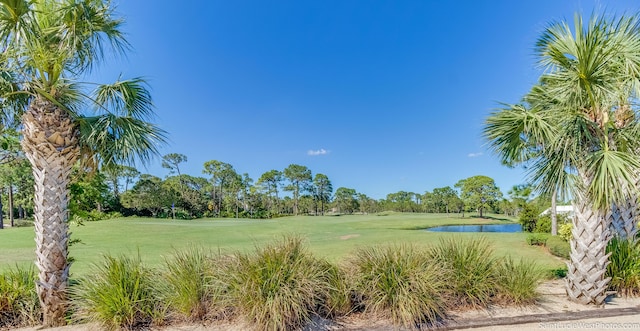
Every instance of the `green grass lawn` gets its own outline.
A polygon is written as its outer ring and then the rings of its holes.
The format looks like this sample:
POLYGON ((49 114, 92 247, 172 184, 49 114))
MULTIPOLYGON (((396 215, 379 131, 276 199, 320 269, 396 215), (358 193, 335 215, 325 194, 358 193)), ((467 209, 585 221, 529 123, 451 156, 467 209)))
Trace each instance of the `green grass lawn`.
MULTIPOLYGON (((547 269, 559 268, 565 264, 549 254, 541 247, 527 245, 525 233, 457 233, 427 232, 419 229, 443 225, 508 223, 513 221, 499 218, 482 219, 471 217, 462 218, 457 214, 423 214, 383 213, 368 215, 319 216, 285 217, 271 220, 229 219, 173 220, 142 218, 124 218, 95 222, 88 222, 83 226, 71 226, 72 238, 83 241, 70 247, 70 256, 76 259, 72 267, 72 274, 76 276, 86 273, 92 263, 98 261, 102 255, 139 254, 145 262, 151 265, 159 265, 173 250, 195 245, 225 252, 252 250, 254 246, 259 245, 287 234, 300 235, 305 239, 311 252, 335 262, 342 262, 352 252, 359 247, 381 244, 393 244, 408 243, 427 246, 438 243, 439 239, 454 236, 464 238, 483 236, 491 243, 498 255, 507 255, 535 262, 547 269)), ((34 259, 34 237, 33 228, 13 228, 0 231, 0 271, 15 265, 28 266, 34 259)))

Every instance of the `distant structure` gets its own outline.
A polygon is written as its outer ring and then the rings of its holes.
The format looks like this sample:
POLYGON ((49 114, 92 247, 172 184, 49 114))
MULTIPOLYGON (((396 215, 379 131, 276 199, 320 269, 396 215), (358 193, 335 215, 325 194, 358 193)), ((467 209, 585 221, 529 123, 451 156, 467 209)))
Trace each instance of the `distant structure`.
MULTIPOLYGON (((568 216, 572 216, 574 212, 573 206, 571 205, 560 205, 556 206, 556 213, 559 214, 565 214, 568 216)), ((542 212, 539 216, 543 216, 549 214, 551 210, 551 207, 542 212)))

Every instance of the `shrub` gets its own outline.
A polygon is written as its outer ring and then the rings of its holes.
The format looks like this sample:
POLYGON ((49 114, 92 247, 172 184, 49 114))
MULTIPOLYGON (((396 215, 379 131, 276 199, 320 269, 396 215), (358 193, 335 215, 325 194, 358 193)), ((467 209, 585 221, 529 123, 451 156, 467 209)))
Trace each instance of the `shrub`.
POLYGON ((527 236, 527 243, 530 245, 545 246, 548 240, 548 236, 545 234, 539 233, 535 233, 527 236))
POLYGON ((550 216, 546 215, 539 218, 536 223, 533 232, 538 233, 550 233, 551 231, 551 220, 550 216))
POLYGON ((36 292, 35 283, 37 279, 37 273, 32 267, 27 269, 17 267, 0 274, 0 328, 9 327, 16 327, 36 325, 41 323, 41 317, 39 300, 36 292))
POLYGON ((606 277, 612 277, 609 285, 611 289, 625 296, 636 295, 640 293, 640 243, 636 241, 624 240, 614 236, 610 241, 607 247, 607 252, 611 254, 609 258, 610 263, 607 267, 606 277))
POLYGON ((173 256, 165 260, 166 270, 163 278, 166 282, 163 296, 171 309, 183 317, 193 321, 203 319, 207 313, 208 309, 212 304, 213 288, 211 285, 213 264, 211 258, 200 248, 193 247, 183 251, 176 251, 173 256))
POLYGON ((497 273, 498 295, 499 299, 504 303, 523 304, 529 304, 534 303, 539 296, 537 291, 537 287, 542 278, 543 274, 537 266, 533 263, 527 263, 521 260, 516 264, 511 257, 507 257, 497 264, 497 273))
POLYGON ((546 245, 550 253, 556 256, 560 257, 564 259, 570 259, 570 251, 571 253, 570 245, 567 241, 563 240, 560 236, 552 236, 547 239, 546 245))
POLYGON ((524 232, 532 232, 535 230, 536 224, 538 220, 539 215, 539 211, 534 205, 530 204, 525 204, 519 216, 519 221, 522 226, 524 232))
POLYGON ((558 228, 558 236, 564 240, 564 241, 568 242, 571 240, 572 236, 572 230, 573 226, 572 223, 568 222, 569 223, 560 224, 558 228))
POLYGON ((436 262, 444 266, 445 270, 445 289, 450 292, 453 305, 474 306, 487 307, 496 291, 495 260, 492 255, 492 249, 484 238, 463 241, 458 238, 441 240, 439 244, 430 251, 429 256, 436 262))
POLYGON ((550 278, 562 278, 566 277, 568 270, 568 269, 565 265, 565 267, 558 268, 550 270, 549 274, 550 278))
POLYGON ((164 319, 165 310, 159 303, 158 292, 154 285, 157 281, 152 278, 152 272, 143 266, 139 256, 135 258, 121 257, 117 258, 106 256, 101 264, 94 265, 91 275, 83 278, 72 288, 71 295, 73 305, 76 309, 75 313, 77 318, 91 322, 97 322, 107 329, 130 328, 149 325, 164 319))
POLYGON ((228 287, 228 303, 237 309, 238 313, 259 330, 289 330, 301 327, 308 323, 314 314, 320 314, 325 311, 337 311, 325 306, 325 299, 333 295, 331 288, 332 275, 335 271, 328 262, 319 260, 310 255, 303 246, 300 238, 285 237, 281 242, 269 245, 263 248, 257 248, 254 254, 237 254, 235 262, 229 269, 227 281, 228 287))
POLYGON ((413 327, 420 323, 428 323, 432 324, 445 315, 445 302, 438 290, 445 286, 443 270, 431 261, 421 252, 410 246, 364 248, 358 250, 351 259, 354 287, 360 302, 366 311, 380 314, 389 318, 396 323, 409 328, 413 327))

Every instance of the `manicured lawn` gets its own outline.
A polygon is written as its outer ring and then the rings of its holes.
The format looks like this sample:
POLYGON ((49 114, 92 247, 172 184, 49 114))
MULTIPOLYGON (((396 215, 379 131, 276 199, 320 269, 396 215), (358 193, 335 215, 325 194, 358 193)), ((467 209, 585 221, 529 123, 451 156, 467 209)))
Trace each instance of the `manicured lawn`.
MULTIPOLYGON (((456 214, 412 214, 390 213, 378 215, 310 216, 286 217, 268 220, 232 219, 170 220, 143 218, 125 218, 96 222, 88 222, 83 226, 71 226, 72 238, 83 241, 70 247, 70 256, 76 259, 72 267, 72 277, 87 273, 92 262, 98 261, 102 255, 139 254, 149 265, 158 265, 175 249, 196 245, 224 252, 245 251, 286 234, 295 234, 305 238, 311 251, 334 262, 341 262, 358 247, 380 244, 409 243, 420 245, 430 245, 438 242, 440 238, 455 236, 462 238, 484 236, 494 247, 497 255, 509 255, 535 262, 547 269, 562 267, 563 263, 540 248, 526 245, 526 233, 459 233, 427 232, 419 229, 442 225, 507 223, 513 221, 496 218, 492 219, 462 218, 456 214)), ((32 227, 0 230, 0 270, 16 265, 29 266, 34 259, 34 235, 32 227)))

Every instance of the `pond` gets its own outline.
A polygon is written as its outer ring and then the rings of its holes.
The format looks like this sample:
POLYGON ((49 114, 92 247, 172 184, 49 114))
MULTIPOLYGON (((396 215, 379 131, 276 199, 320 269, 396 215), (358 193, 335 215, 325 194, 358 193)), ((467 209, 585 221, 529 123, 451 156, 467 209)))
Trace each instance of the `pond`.
POLYGON ((441 226, 425 229, 426 231, 435 232, 505 232, 507 233, 522 232, 522 226, 519 224, 491 224, 489 225, 459 225, 441 226))

